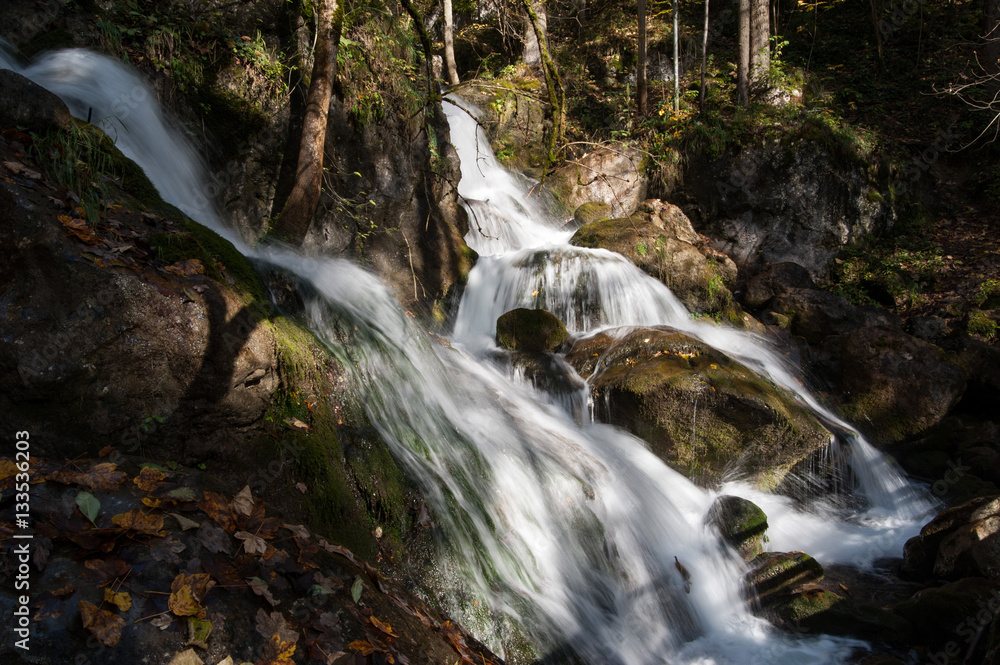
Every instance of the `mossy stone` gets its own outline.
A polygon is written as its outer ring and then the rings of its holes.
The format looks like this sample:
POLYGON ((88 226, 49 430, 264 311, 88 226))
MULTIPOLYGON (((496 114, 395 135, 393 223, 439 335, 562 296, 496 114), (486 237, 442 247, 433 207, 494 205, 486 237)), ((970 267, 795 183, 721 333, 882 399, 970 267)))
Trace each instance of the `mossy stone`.
POLYGON ((713 503, 708 514, 708 521, 718 528, 724 540, 738 551, 745 560, 749 561, 762 553, 768 526, 766 513, 751 501, 736 496, 726 495, 717 498, 713 503))
POLYGON ((509 350, 533 353, 554 352, 568 339, 568 332, 562 321, 549 311, 542 309, 533 309, 519 308, 503 314, 497 321, 496 337, 498 345, 509 350))

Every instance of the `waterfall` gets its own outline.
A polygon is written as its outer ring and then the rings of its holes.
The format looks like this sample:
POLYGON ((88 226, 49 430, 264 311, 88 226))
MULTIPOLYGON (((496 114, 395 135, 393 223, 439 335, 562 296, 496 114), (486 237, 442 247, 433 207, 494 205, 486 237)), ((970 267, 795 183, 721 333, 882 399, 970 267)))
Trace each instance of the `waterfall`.
POLYGON ((405 316, 390 292, 372 275, 347 261, 303 255, 279 246, 249 247, 221 224, 202 186, 208 179, 185 139, 166 122, 148 89, 132 71, 101 55, 70 49, 45 56, 19 71, 63 96, 76 116, 109 119, 123 152, 141 164, 166 199, 231 240, 246 255, 306 281, 307 322, 350 374, 370 419, 421 488, 446 538, 441 584, 456 617, 503 656, 505 630, 528 637, 539 657, 575 654, 582 662, 633 665, 668 663, 843 663, 859 642, 840 638, 784 636, 748 612, 739 588, 745 566, 703 521, 715 494, 694 485, 650 453, 642 441, 614 427, 575 419, 555 400, 509 377, 487 361, 496 314, 523 304, 546 306, 564 317, 577 335, 638 325, 672 325, 725 352, 796 394, 825 420, 844 431, 869 511, 850 520, 820 503, 808 508, 734 482, 723 489, 758 501, 771 518, 772 546, 810 551, 822 560, 866 561, 868 544, 879 538, 886 555, 899 554, 902 539, 916 532, 919 493, 853 430, 820 407, 797 383, 793 371, 759 340, 737 331, 701 325, 692 320, 668 289, 609 252, 567 247, 568 233, 525 193, 530 186, 501 168, 468 113, 447 107, 464 174, 459 187, 474 221, 468 243, 482 253, 460 307, 451 350, 435 344, 405 316), (124 123, 114 123, 115 102, 124 96, 135 101, 124 123), (688 569, 689 581, 675 567, 674 556, 688 569))

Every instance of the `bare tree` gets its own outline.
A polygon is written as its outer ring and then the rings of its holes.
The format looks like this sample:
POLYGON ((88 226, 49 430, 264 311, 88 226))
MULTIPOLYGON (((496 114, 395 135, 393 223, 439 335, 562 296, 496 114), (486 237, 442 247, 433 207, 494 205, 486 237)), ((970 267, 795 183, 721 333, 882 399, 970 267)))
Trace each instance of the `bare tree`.
POLYGON ((750 45, 751 67, 750 76, 751 86, 758 89, 767 84, 767 75, 770 65, 770 23, 769 4, 768 0, 752 0, 751 4, 750 29, 750 45))
POLYGON ((337 51, 343 13, 338 11, 337 0, 317 0, 315 7, 316 31, 317 35, 311 79, 307 94, 305 111, 302 123, 300 144, 295 176, 292 188, 276 221, 274 231, 279 238, 301 243, 309 229, 318 204, 321 192, 326 131, 334 77, 336 72, 337 51))
POLYGON ((453 13, 452 0, 443 0, 444 24, 444 57, 450 85, 458 85, 459 81, 455 59, 454 48, 453 21, 453 13))
POLYGON ((751 42, 751 0, 738 0, 739 6, 739 13, 737 75, 737 90, 739 104, 744 105, 749 104, 749 85, 751 42))
POLYGON ((546 142, 547 162, 552 165, 556 160, 557 147, 562 143, 565 123, 565 92, 562 80, 557 67, 548 50, 545 32, 545 25, 535 7, 536 3, 540 6, 544 7, 542 0, 521 0, 538 45, 548 100, 548 111, 552 126, 546 142))
POLYGON ((709 0, 705 0, 704 17, 704 24, 702 40, 702 47, 701 78, 699 97, 699 111, 703 113, 706 88, 707 52, 708 39, 709 33, 709 0))
POLYGON ((646 54, 646 4, 645 0, 638 0, 638 50, 636 84, 638 115, 640 119, 645 117, 647 110, 646 54))

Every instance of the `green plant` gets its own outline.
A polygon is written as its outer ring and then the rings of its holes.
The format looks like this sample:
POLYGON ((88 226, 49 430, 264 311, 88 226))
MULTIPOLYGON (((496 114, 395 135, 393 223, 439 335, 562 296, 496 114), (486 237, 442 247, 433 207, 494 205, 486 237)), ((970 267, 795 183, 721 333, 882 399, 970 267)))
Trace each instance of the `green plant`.
POLYGON ((989 279, 980 283, 977 293, 972 300, 977 307, 989 309, 1000 307, 1000 280, 993 279, 989 279))
POLYGON ((981 310, 976 309, 969 313, 966 326, 968 333, 975 334, 981 336, 987 340, 991 340, 996 336, 996 332, 998 327, 997 323, 981 310))

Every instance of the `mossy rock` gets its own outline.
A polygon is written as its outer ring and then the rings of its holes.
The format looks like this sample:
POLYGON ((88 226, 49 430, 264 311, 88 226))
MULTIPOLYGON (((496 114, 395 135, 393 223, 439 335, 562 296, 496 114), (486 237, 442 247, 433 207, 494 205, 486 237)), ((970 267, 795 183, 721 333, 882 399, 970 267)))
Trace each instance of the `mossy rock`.
POLYGON ((772 488, 791 467, 828 443, 830 435, 811 413, 796 402, 793 396, 707 345, 669 327, 637 329, 618 339, 603 333, 576 342, 565 359, 588 381, 600 420, 623 427, 648 442, 652 450, 673 467, 696 481, 711 484, 737 469, 760 486, 772 488))
POLYGON ((748 593, 763 607, 769 607, 781 601, 791 589, 804 584, 815 583, 823 579, 825 572, 821 564, 808 554, 799 551, 790 553, 770 552, 760 554, 750 562, 751 571, 746 575, 745 580, 748 593))
POLYGON ((790 598, 772 607, 768 613, 771 618, 811 632, 906 644, 909 640, 913 626, 905 619, 889 610, 847 599, 832 591, 814 586, 796 590, 790 598))
POLYGON ((574 221, 577 226, 582 226, 594 223, 612 217, 612 208, 609 204, 599 201, 593 201, 582 204, 574 212, 574 221))
POLYGON ((766 514, 754 502, 735 496, 725 495, 717 498, 713 503, 708 514, 708 521, 717 528, 725 541, 739 552, 746 561, 752 560, 763 552, 763 545, 767 541, 766 532, 768 526, 766 514))
POLYGON ((509 350, 533 353, 554 352, 568 339, 568 333, 566 327, 556 316, 547 310, 519 308, 508 312, 498 318, 496 336, 498 345, 509 350))

